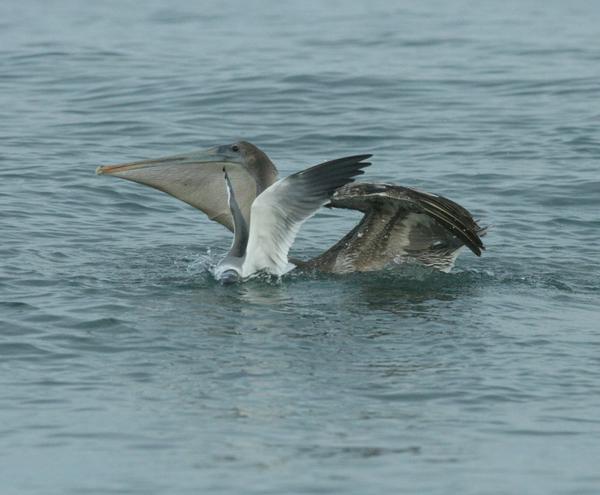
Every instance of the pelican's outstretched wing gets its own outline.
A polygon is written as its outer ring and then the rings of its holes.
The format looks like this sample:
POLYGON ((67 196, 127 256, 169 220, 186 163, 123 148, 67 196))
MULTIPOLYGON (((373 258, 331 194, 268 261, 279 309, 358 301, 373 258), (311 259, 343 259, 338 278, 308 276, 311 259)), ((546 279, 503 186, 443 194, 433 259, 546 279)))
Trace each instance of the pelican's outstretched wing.
POLYGON ((450 271, 460 248, 465 245, 479 257, 484 249, 481 237, 485 232, 466 209, 454 202, 441 196, 405 187, 388 184, 356 183, 339 188, 332 197, 330 207, 360 210, 366 214, 356 227, 330 249, 304 265, 324 271, 342 272, 378 270, 394 261, 413 260, 444 271, 450 271))
POLYGON ((273 274, 280 275, 288 270, 288 252, 302 223, 315 213, 319 207, 326 203, 336 189, 352 181, 354 177, 363 173, 362 169, 371 163, 362 161, 372 156, 368 154, 348 157, 326 162, 287 177, 274 183, 259 195, 252 205, 249 236, 243 271, 244 277, 260 270, 265 270, 273 274))

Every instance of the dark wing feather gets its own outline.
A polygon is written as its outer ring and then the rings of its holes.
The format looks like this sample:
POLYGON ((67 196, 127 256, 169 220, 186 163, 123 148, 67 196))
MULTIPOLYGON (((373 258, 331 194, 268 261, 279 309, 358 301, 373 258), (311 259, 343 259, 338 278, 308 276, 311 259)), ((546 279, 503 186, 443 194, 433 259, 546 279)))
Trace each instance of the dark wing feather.
POLYGON ((485 248, 480 237, 484 230, 480 227, 467 210, 456 203, 444 197, 419 191, 414 189, 406 188, 407 192, 418 204, 422 208, 423 212, 429 215, 440 223, 462 241, 476 256, 481 256, 482 252, 485 248))

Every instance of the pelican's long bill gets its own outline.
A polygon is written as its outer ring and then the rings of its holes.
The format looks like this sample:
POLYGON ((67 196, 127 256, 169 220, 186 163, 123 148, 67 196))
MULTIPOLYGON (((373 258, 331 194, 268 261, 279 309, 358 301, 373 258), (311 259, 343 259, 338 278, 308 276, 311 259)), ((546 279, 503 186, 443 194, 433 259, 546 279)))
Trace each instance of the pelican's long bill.
POLYGON ((211 219, 220 223, 229 229, 234 230, 226 195, 223 191, 223 169, 226 165, 231 181, 235 186, 241 209, 245 216, 249 216, 250 207, 259 190, 269 185, 276 179, 276 169, 264 154, 249 143, 242 142, 231 145, 224 145, 204 150, 160 158, 98 167, 96 173, 100 175, 109 175, 144 184, 167 193, 206 213, 211 219), (269 162, 260 165, 269 173, 256 173, 257 164, 263 156, 269 162), (258 184, 262 180, 266 180, 266 184, 258 184))

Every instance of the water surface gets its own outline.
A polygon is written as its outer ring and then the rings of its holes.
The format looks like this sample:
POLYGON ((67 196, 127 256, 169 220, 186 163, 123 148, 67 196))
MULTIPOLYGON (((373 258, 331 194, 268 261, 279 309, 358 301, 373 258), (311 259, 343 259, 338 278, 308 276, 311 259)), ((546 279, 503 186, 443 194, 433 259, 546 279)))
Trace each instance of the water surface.
MULTIPOLYGON (((0 10, 0 472, 4 493, 76 494, 183 493, 463 493, 597 493, 600 485, 600 331, 599 327, 600 137, 598 6, 592 2, 414 2, 253 2, 201 2, 87 3, 3 1, 0 10), (188 151, 241 138, 263 147, 284 174, 345 154, 375 153, 368 177, 442 193, 469 208, 490 230, 482 259, 464 252, 451 275, 414 268, 348 276, 291 276, 277 283, 257 280, 235 287, 220 287, 207 270, 229 248, 230 234, 188 206, 149 188, 93 174, 97 165, 188 151)), ((360 217, 349 212, 323 211, 304 226, 292 252, 307 259, 337 241, 360 217)))

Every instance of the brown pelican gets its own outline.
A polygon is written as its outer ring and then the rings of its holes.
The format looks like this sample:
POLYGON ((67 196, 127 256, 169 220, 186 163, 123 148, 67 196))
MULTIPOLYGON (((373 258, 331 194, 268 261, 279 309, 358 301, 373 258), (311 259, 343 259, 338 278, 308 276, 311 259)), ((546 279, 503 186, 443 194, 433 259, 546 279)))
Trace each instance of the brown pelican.
POLYGON ((363 169, 371 164, 363 161, 372 155, 359 155, 325 162, 279 180, 259 193, 251 206, 251 214, 248 224, 236 199, 235 191, 225 166, 224 170, 228 198, 234 225, 234 241, 226 258, 216 267, 215 277, 223 283, 230 283, 247 278, 258 272, 264 272, 280 276, 294 268, 288 261, 288 252, 301 225, 329 200, 333 193, 340 187, 354 181, 353 177, 364 173, 363 169))
MULTIPOLYGON (((307 262, 292 260, 299 268, 334 273, 378 270, 394 262, 412 261, 444 271, 451 269, 461 247, 465 245, 479 257, 484 248, 480 238, 485 232, 466 209, 441 196, 408 188, 386 184, 355 183, 343 187, 334 193, 328 206, 362 211, 365 215, 357 226, 332 247, 319 256, 307 262)), ((255 198, 277 181, 277 169, 265 153, 251 143, 241 141, 233 144, 219 146, 206 150, 151 160, 99 167, 96 173, 111 175, 144 184, 168 193, 206 213, 209 217, 233 231, 235 227, 231 209, 237 209, 247 226, 251 225, 251 209, 255 198), (235 206, 230 208, 223 172, 224 167, 234 191, 235 206)))

